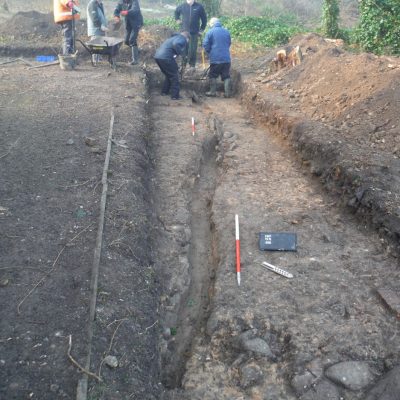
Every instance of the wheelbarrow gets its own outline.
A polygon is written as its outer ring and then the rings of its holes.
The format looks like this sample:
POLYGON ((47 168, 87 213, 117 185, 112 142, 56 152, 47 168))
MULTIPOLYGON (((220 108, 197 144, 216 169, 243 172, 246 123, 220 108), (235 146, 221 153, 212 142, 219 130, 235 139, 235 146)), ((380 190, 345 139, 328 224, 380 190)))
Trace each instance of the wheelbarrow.
MULTIPOLYGON (((111 68, 116 69, 116 57, 123 42, 123 39, 120 38, 103 36, 104 37, 97 37, 85 43, 78 39, 77 39, 88 52, 92 55, 104 55, 108 56, 108 60, 110 64, 111 68)), ((91 61, 93 66, 95 66, 93 59, 91 56, 91 61)))

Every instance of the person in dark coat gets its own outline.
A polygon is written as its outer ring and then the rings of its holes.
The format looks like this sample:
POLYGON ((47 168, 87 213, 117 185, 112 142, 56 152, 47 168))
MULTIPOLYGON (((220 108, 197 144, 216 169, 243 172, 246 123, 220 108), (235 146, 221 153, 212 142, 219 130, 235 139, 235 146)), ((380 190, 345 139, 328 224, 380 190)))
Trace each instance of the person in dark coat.
POLYGON ((125 17, 125 27, 126 29, 125 44, 131 47, 132 51, 132 61, 129 63, 132 65, 139 63, 139 52, 137 42, 138 34, 140 29, 143 25, 143 18, 138 0, 119 0, 114 12, 114 19, 116 23, 120 23, 120 17, 121 15, 125 17))
POLYGON ((179 94, 180 87, 179 86, 179 69, 176 61, 176 57, 183 54, 186 50, 190 35, 188 32, 174 34, 174 35, 162 43, 162 44, 156 51, 154 58, 165 78, 163 85, 161 94, 166 95, 170 94, 172 100, 178 100, 181 98, 179 94))
POLYGON ((210 91, 205 93, 207 96, 214 97, 216 96, 217 79, 220 75, 224 85, 225 97, 231 97, 231 81, 230 76, 231 58, 230 54, 231 38, 229 31, 223 27, 218 18, 211 18, 210 23, 211 28, 207 33, 203 41, 203 47, 209 56, 210 64, 209 76, 210 82, 210 91))
POLYGON ((186 2, 178 6, 175 11, 175 20, 181 24, 181 30, 191 33, 187 52, 184 57, 184 65, 189 61, 189 65, 193 68, 195 68, 197 55, 198 39, 203 32, 207 25, 207 18, 206 13, 202 4, 198 3, 194 0, 186 0, 186 2))

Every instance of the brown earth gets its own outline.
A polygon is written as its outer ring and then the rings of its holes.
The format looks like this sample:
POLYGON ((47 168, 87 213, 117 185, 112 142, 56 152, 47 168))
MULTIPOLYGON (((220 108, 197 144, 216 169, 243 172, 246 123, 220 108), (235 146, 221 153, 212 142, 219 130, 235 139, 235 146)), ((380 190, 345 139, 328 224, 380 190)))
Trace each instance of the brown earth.
MULTIPOLYGON (((83 56, 75 71, 62 71, 58 66, 30 69, 21 61, 1 65, 0 211, 0 399, 266 399, 340 399, 397 400, 400 335, 396 306, 387 307, 389 288, 396 295, 399 289, 398 248, 399 217, 398 154, 400 60, 353 53, 314 34, 293 38, 291 45, 299 45, 305 57, 302 64, 273 73, 268 68, 276 50, 244 54, 234 47, 235 99, 203 97, 208 84, 199 73, 183 79, 183 100, 176 102, 159 95, 161 77, 150 58, 166 32, 160 27, 141 32, 142 66, 126 67, 127 51, 123 47, 114 72, 104 60, 96 69, 83 56), (257 239, 260 231, 296 232, 298 240, 297 252, 260 252, 257 239), (240 216, 242 285, 236 286, 234 215, 240 216), (294 279, 286 279, 260 267, 261 262, 266 260, 293 273, 294 279), (88 381, 88 390, 78 398, 78 385, 88 381), (109 366, 106 356, 115 356, 118 366, 109 366), (342 375, 335 377, 330 368, 341 367, 342 375), (191 130, 191 117, 197 122, 194 136, 191 130), (107 199, 103 222, 101 203, 107 199), (103 173, 110 149, 110 164, 103 173), (346 370, 344 362, 356 362, 346 370)), ((21 56, 37 66, 31 57, 52 49, 61 39, 45 32, 28 37, 17 36, 1 44, 0 55, 21 56)), ((0 30, 11 32, 17 16, 0 30)))

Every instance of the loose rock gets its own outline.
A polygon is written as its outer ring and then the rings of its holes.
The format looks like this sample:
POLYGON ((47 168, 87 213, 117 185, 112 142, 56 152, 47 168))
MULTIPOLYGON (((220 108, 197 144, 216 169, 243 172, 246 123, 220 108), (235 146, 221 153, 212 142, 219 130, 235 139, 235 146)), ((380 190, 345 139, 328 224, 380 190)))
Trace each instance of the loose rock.
POLYGON ((261 368, 254 362, 250 362, 240 368, 240 386, 243 388, 248 388, 252 386, 256 385, 262 382, 263 378, 263 374, 261 368))
POLYGON ((114 356, 106 356, 104 360, 104 363, 111 368, 115 368, 118 367, 118 359, 114 356))
POLYGON ((396 366, 392 370, 382 377, 382 378, 371 391, 367 394, 366 400, 398 400, 400 397, 400 366, 396 366))
POLYGON ((328 381, 322 379, 317 385, 302 396, 301 396, 300 400, 340 400, 340 394, 338 389, 335 385, 328 381))
POLYGON ((347 361, 336 364, 328 368, 325 372, 326 377, 327 377, 334 382, 340 384, 346 388, 354 391, 362 389, 369 385, 375 380, 375 376, 369 366, 366 362, 351 361, 347 361))

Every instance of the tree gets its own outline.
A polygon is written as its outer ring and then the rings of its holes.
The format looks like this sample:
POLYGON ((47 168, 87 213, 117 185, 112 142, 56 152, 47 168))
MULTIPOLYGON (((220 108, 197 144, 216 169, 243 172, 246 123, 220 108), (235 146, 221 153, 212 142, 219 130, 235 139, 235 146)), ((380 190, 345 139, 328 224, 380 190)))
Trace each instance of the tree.
POLYGON ((323 34, 329 37, 334 38, 338 37, 339 31, 338 21, 339 17, 339 9, 338 0, 324 0, 323 6, 322 17, 322 28, 323 34))

